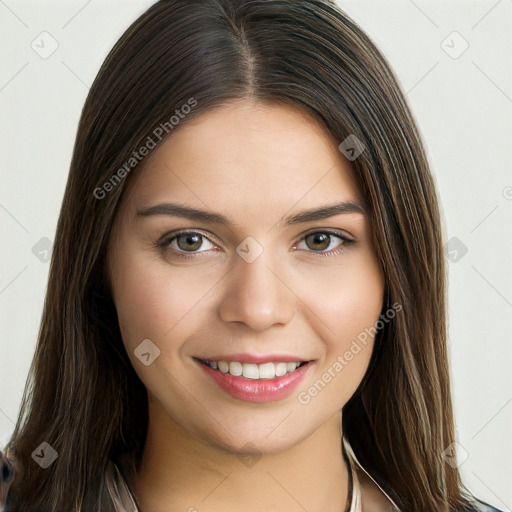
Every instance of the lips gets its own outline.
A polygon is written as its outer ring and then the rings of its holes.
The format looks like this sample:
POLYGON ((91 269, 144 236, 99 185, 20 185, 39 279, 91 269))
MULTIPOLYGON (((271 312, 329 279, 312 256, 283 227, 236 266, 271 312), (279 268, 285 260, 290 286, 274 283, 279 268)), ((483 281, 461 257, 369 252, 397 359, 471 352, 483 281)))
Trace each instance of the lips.
POLYGON ((242 376, 246 378, 255 380, 266 379, 283 376, 287 373, 295 371, 301 364, 305 364, 305 362, 296 361, 292 362, 269 362, 257 364, 255 363, 245 363, 238 361, 217 360, 219 361, 199 360, 203 363, 214 369, 226 374, 228 373, 234 376, 242 376))
POLYGON ((223 360, 228 362, 235 361, 246 363, 252 363, 257 364, 271 362, 306 362, 310 360, 296 355, 275 353, 277 354, 267 354, 235 353, 236 354, 224 355, 214 355, 207 357, 201 357, 203 358, 195 357, 198 359, 213 361, 218 361, 223 360))
POLYGON ((273 355, 269 356, 250 356, 237 354, 229 356, 219 356, 224 358, 217 361, 212 358, 210 360, 195 358, 201 368, 220 388, 233 397, 248 402, 270 402, 280 400, 288 397, 303 379, 305 375, 312 365, 313 361, 302 361, 294 356, 273 355), (281 375, 271 377, 270 365, 277 369, 279 365, 290 364, 290 371, 286 371, 281 375), (229 371, 221 371, 218 366, 229 365, 229 371), (267 378, 259 373, 256 378, 256 371, 270 372, 265 374, 267 378), (231 367, 232 369, 240 375, 231 375, 231 367), (255 360, 264 361, 256 365, 255 360), (291 369, 291 362, 296 367, 291 369), (250 376, 244 376, 244 372, 250 376), (217 368, 214 368, 216 362, 217 368))

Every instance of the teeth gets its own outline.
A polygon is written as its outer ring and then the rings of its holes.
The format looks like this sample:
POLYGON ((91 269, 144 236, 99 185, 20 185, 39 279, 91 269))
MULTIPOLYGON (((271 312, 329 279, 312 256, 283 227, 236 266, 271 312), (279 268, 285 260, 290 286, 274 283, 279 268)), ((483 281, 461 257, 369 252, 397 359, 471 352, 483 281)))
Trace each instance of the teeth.
MULTIPOLYGON (((293 371, 295 370, 297 366, 296 363, 292 362, 288 362, 287 364, 286 362, 286 371, 289 372, 293 371)), ((284 364, 283 362, 282 364, 284 364)))
POLYGON ((207 365, 224 373, 228 373, 234 376, 242 376, 249 379, 259 380, 260 379, 269 379, 281 376, 294 371, 302 363, 298 362, 271 362, 259 364, 249 363, 243 363, 235 361, 228 362, 220 360, 222 361, 204 361, 207 365))
POLYGON ((275 372, 276 376, 281 376, 287 373, 287 363, 281 362, 283 363, 278 363, 275 367, 275 372))
POLYGON ((259 366, 259 378, 266 378, 266 379, 275 377, 275 364, 271 362, 267 363, 261 364, 259 366))
MULTIPOLYGON (((259 373, 259 369, 257 364, 251 364, 247 363, 247 364, 240 365, 243 367, 243 372, 242 372, 244 377, 252 379, 258 379, 260 378, 259 373)), ((232 362, 229 366, 231 367, 232 362)))
MULTIPOLYGON (((223 361, 220 361, 216 364, 218 364, 218 369, 223 373, 228 373, 229 371, 229 365, 227 362, 223 361)), ((210 365, 211 367, 211 362, 210 365)))
POLYGON ((229 365, 229 373, 232 375, 237 376, 241 376, 243 372, 243 366, 241 363, 237 362, 230 362, 229 365))

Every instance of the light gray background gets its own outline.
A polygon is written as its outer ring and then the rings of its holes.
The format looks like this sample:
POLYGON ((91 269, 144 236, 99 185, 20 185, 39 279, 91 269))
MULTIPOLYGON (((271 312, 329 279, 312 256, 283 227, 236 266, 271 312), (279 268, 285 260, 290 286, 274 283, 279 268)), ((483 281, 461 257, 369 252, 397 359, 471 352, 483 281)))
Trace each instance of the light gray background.
MULTIPOLYGON (((510 332, 512 327, 512 174, 511 170, 512 80, 510 61, 512 46, 512 0, 486 1, 339 0, 341 7, 370 34, 396 71, 423 134, 444 209, 446 240, 457 238, 449 247, 449 281, 450 346, 461 471, 465 482, 474 493, 502 510, 512 511, 512 341, 510 332)), ((0 214, 1 239, 0 262, 0 445, 2 449, 12 431, 36 341, 49 268, 45 249, 53 240, 79 116, 88 90, 107 52, 130 23, 153 2, 147 0, 31 1, 0 0, 0 35, 2 46, 2 64, 0 68, 1 147, 0 214), (59 47, 48 56, 53 44, 59 47)))

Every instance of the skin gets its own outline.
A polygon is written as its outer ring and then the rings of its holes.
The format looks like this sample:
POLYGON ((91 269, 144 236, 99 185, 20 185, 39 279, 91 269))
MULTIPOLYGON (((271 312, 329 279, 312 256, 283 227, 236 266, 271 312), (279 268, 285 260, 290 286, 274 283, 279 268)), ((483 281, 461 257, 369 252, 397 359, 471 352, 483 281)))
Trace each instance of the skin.
MULTIPOLYGON (((285 226, 283 217, 346 200, 364 206, 349 163, 337 148, 338 144, 316 119, 288 105, 235 101, 208 112, 179 128, 149 156, 142 171, 134 177, 115 223, 108 251, 109 275, 124 343, 135 370, 147 388, 149 400, 149 425, 141 467, 133 483, 138 500, 144 512, 182 511, 243 512, 280 511, 339 512, 346 509, 348 472, 341 450, 341 409, 358 387, 368 366, 374 341, 370 336, 357 354, 306 405, 298 400, 348 350, 359 334, 376 323, 383 307, 384 277, 374 249, 368 216, 363 212, 341 213, 331 217, 285 226), (216 385, 193 358, 240 352, 290 354, 313 362, 298 389, 285 399, 266 403, 252 403, 232 397, 216 385), (229 226, 168 215, 136 215, 140 211, 166 201, 222 214, 233 222, 229 226), (144 339, 149 339, 160 349, 160 355, 146 367, 133 352, 144 339), (250 235, 264 250, 251 264, 242 259, 235 249, 250 235), (171 238, 178 229, 199 232, 207 237, 197 239, 171 238), (346 243, 335 234, 320 242, 307 234, 335 231, 354 242, 346 243), (155 246, 164 234, 169 234, 167 247, 155 246), (244 464, 252 454, 254 464, 244 464)), ((371 493, 372 483, 364 481, 365 510, 384 510, 380 497, 371 493)))

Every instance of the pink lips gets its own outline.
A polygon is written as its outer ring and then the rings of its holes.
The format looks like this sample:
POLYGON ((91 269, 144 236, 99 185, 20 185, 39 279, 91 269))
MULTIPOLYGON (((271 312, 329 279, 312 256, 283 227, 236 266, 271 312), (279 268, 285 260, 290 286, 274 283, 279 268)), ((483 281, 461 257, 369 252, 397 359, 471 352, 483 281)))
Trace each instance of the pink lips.
MULTIPOLYGON (((296 370, 279 377, 258 380, 250 379, 240 376, 234 376, 214 369, 203 363, 199 362, 200 366, 203 370, 219 387, 232 396, 239 399, 250 402, 270 402, 280 400, 289 396, 300 383, 311 366, 311 361, 309 361, 296 369, 296 370)), ((245 354, 236 354, 229 357, 225 356, 218 360, 233 361, 240 361, 260 364, 266 362, 273 361, 292 362, 301 360, 296 358, 294 359, 287 356, 276 356, 252 357, 245 354)))
POLYGON ((284 354, 269 354, 265 355, 245 353, 235 353, 237 354, 211 356, 201 359, 207 359, 211 361, 219 361, 223 360, 228 362, 235 361, 246 363, 262 364, 269 362, 300 362, 308 360, 297 356, 284 354))

